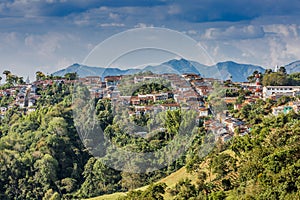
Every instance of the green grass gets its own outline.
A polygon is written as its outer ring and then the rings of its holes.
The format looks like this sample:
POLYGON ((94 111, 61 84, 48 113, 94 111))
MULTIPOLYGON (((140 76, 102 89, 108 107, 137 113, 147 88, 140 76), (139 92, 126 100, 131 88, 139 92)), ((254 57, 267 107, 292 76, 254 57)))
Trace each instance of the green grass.
MULTIPOLYGON (((166 183, 166 185, 170 188, 174 187, 178 181, 179 181, 182 179, 188 178, 194 181, 196 177, 188 173, 187 172, 185 167, 182 168, 166 177, 158 181, 157 183, 166 183)), ((115 200, 122 196, 126 195, 126 193, 125 193, 120 192, 111 194, 107 195, 104 195, 88 199, 89 200, 115 200)), ((147 185, 140 188, 135 189, 137 190, 144 190, 149 186, 147 185)), ((167 192, 164 196, 166 200, 171 199, 167 192)))
POLYGON ((115 200, 122 196, 125 196, 126 194, 127 193, 117 192, 119 193, 115 193, 107 195, 103 195, 98 197, 91 198, 88 200, 115 200))

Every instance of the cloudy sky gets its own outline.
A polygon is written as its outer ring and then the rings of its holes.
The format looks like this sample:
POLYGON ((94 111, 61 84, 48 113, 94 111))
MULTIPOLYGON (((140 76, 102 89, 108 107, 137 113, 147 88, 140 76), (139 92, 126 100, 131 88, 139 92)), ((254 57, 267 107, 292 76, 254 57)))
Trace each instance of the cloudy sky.
POLYGON ((234 0, 230 1, 218 0, 84 0, 2 0, 0 4, 0 70, 10 69, 14 73, 27 77, 29 74, 31 78, 38 69, 50 73, 76 62, 81 63, 91 50, 102 41, 113 35, 129 29, 141 27, 162 27, 175 30, 186 34, 198 42, 216 62, 230 60, 238 62, 256 64, 267 68, 287 64, 300 58, 300 40, 299 36, 300 26, 300 2, 293 0, 289 1, 281 0, 234 0))

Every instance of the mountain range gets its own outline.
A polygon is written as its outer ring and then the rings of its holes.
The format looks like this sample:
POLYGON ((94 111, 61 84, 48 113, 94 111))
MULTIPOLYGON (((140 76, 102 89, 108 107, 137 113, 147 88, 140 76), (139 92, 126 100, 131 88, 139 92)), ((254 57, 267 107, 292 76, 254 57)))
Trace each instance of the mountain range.
MULTIPOLYGON (((224 80, 228 79, 231 77, 234 82, 238 82, 247 81, 247 77, 255 71, 264 72, 265 68, 256 65, 246 64, 242 64, 231 61, 221 62, 211 66, 204 65, 197 62, 184 59, 173 59, 168 61, 161 64, 152 66, 152 65, 147 66, 141 69, 130 69, 122 70, 124 69, 114 68, 94 67, 78 64, 74 64, 66 68, 53 73, 54 76, 63 76, 68 73, 75 72, 81 77, 92 76, 97 76, 104 77, 110 75, 112 76, 117 75, 136 74, 134 73, 149 71, 159 74, 166 73, 177 73, 175 74, 194 73, 199 74, 203 77, 207 77, 216 78, 224 80)), ((288 73, 300 72, 300 61, 296 61, 285 66, 288 73)))

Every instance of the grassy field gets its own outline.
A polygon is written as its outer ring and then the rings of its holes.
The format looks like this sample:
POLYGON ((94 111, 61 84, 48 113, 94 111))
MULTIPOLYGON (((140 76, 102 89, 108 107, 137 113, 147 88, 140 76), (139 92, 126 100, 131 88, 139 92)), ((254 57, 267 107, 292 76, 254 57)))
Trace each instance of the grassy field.
MULTIPOLYGON (((178 181, 182 179, 187 178, 191 179, 192 181, 196 178, 190 174, 186 172, 186 168, 184 167, 164 178, 159 181, 158 182, 158 183, 163 182, 161 183, 166 183, 169 188, 174 187, 178 181)), ((87 199, 90 200, 115 200, 119 197, 123 196, 127 193, 112 193, 114 194, 100 196, 98 197, 87 199)), ((145 187, 138 188, 135 190, 144 190, 149 186, 143 186, 145 187)), ((167 199, 169 199, 172 198, 168 196, 168 194, 165 194, 164 198, 167 199)))
POLYGON ((114 194, 105 195, 93 198, 88 199, 90 200, 115 200, 122 196, 125 196, 125 193, 112 193, 114 194))

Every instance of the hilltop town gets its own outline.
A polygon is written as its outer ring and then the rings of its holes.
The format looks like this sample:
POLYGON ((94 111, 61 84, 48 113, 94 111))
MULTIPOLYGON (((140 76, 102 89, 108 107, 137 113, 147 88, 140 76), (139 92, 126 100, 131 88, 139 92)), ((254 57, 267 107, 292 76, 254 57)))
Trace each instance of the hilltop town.
MULTIPOLYGON (((107 76, 102 79, 98 76, 77 77, 76 73, 70 73, 62 77, 45 76, 42 72, 37 72, 37 80, 33 82, 16 81, 15 83, 5 83, 0 91, 1 105, 0 110, 2 118, 10 108, 18 108, 19 112, 26 114, 33 112, 39 107, 39 101, 48 97, 41 92, 55 86, 59 88, 63 85, 72 85, 81 84, 85 85, 88 89, 92 98, 109 100, 117 105, 128 107, 128 113, 129 117, 137 117, 152 112, 157 113, 161 111, 182 109, 187 110, 193 109, 198 112, 197 122, 201 123, 206 129, 214 130, 216 137, 226 141, 233 137, 234 133, 238 129, 240 135, 248 134, 252 126, 233 116, 234 110, 238 111, 246 105, 250 105, 255 104, 258 99, 276 101, 281 98, 289 97, 289 100, 280 106, 273 105, 271 114, 276 115, 293 111, 298 113, 300 109, 300 86, 263 86, 261 82, 261 74, 255 72, 252 77, 253 82, 233 82, 229 80, 224 81, 212 78, 203 78, 198 74, 188 73, 180 75, 176 74, 154 74, 150 72, 142 73, 131 75, 111 76, 107 76), (222 111, 217 113, 209 96, 218 90, 218 94, 219 102, 223 102, 225 106, 222 111), (143 90, 139 89, 148 84, 152 85, 153 89, 143 90), (135 85, 137 89, 128 92, 123 91, 135 85)), ((11 80, 10 76, 15 76, 5 71, 7 82, 11 80)))

